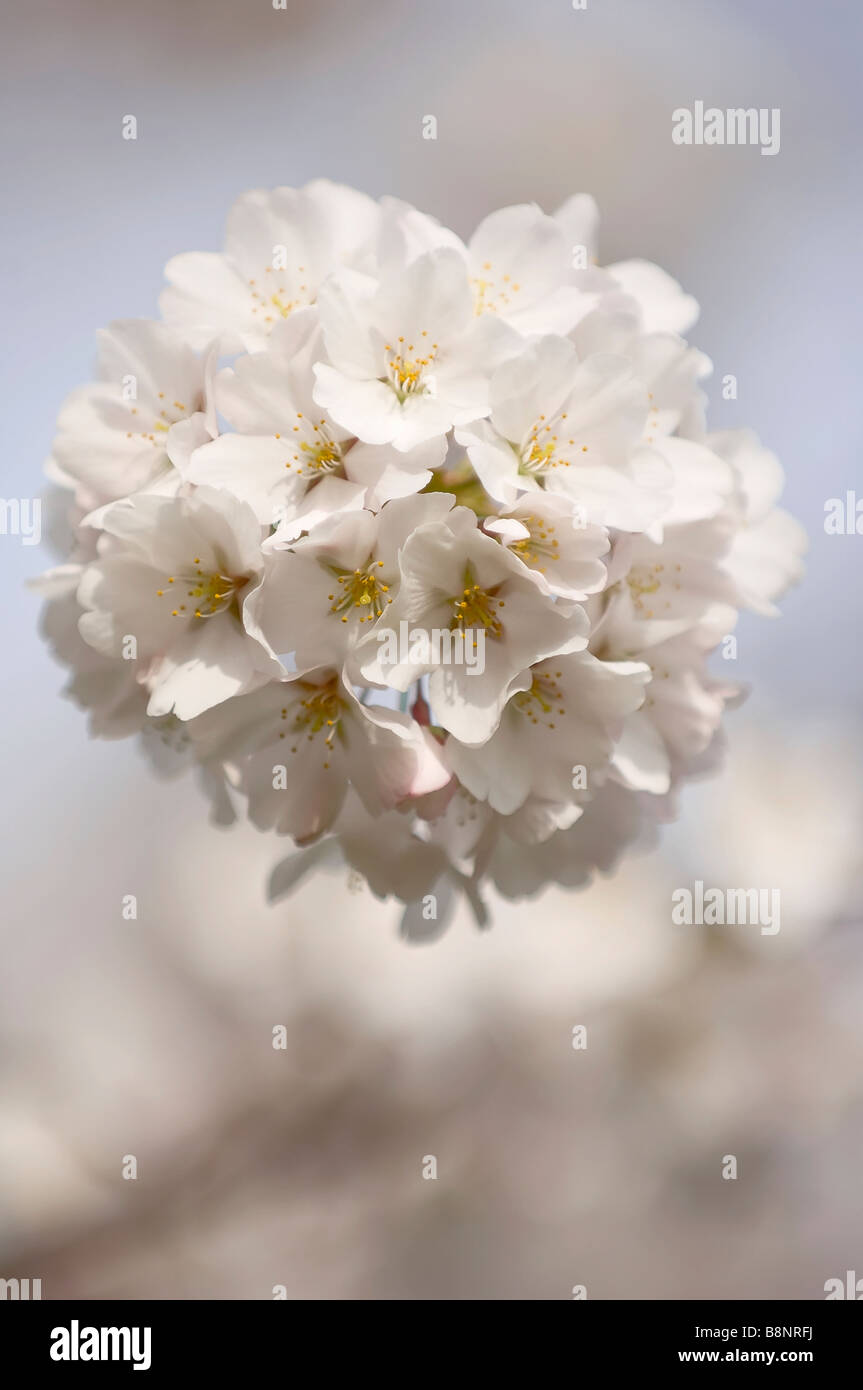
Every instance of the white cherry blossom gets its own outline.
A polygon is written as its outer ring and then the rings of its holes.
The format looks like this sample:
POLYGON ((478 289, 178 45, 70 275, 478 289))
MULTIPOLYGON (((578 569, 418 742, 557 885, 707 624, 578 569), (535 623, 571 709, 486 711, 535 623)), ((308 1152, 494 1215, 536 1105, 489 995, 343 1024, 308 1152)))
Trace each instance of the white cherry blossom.
POLYGON ((342 479, 353 485, 354 495, 376 508, 391 498, 419 491, 431 478, 431 470, 442 462, 446 451, 445 439, 430 440, 406 454, 396 454, 392 448, 373 447, 358 440, 326 413, 313 399, 314 366, 322 356, 321 332, 314 311, 276 326, 267 351, 239 358, 233 369, 225 369, 215 381, 215 406, 234 429, 196 450, 183 472, 188 481, 225 488, 249 503, 263 524, 287 520, 300 509, 309 490, 325 478, 342 479))
POLYGON ((86 712, 94 737, 137 737, 155 768, 174 776, 194 767, 218 824, 229 825, 244 809, 257 828, 290 836, 297 848, 273 870, 271 897, 284 897, 304 874, 341 861, 380 897, 403 901, 405 939, 433 940, 464 898, 480 926, 489 923, 485 884, 510 898, 535 897, 551 881, 577 888, 613 868, 630 845, 655 843, 660 825, 677 815, 681 785, 719 765, 726 713, 743 688, 716 675, 710 660, 745 608, 774 617, 779 596, 801 576, 806 536, 777 503, 784 479, 777 459, 747 430, 710 432, 704 383, 712 364, 687 336, 698 304, 665 270, 637 258, 602 266, 595 201, 577 193, 550 215, 532 203, 492 211, 466 240, 410 204, 316 180, 299 189, 253 190, 231 208, 224 252, 179 254, 167 264, 161 321, 121 320, 101 334, 98 380, 75 390, 63 406, 47 471, 52 483, 48 530, 59 561, 41 581, 44 637, 69 673, 65 693, 86 712))
POLYGON ((489 419, 456 431, 456 438, 463 444, 482 484, 498 503, 510 507, 521 492, 540 489, 561 494, 580 507, 587 520, 600 525, 640 531, 663 516, 671 504, 672 469, 659 452, 641 443, 649 408, 647 388, 635 375, 627 357, 603 352, 579 361, 575 346, 566 338, 550 335, 539 339, 500 366, 491 383, 489 419))
POLYGON ((53 451, 57 477, 75 487, 76 495, 87 511, 157 484, 173 473, 171 442, 181 425, 201 421, 215 429, 212 404, 207 387, 214 360, 211 354, 197 355, 170 327, 144 319, 119 321, 99 334, 99 381, 74 390, 61 409, 53 451))
POLYGON ((358 260, 377 235, 379 212, 373 201, 355 190, 317 179, 300 189, 253 190, 239 197, 228 214, 225 253, 188 252, 170 259, 164 273, 169 283, 159 302, 165 320, 175 326, 198 349, 217 336, 230 351, 241 344, 249 351, 261 350, 277 324, 313 304, 320 285, 335 266, 358 260))
POLYGON ((460 783, 480 801, 487 801, 492 809, 507 816, 522 808, 531 796, 567 809, 590 796, 606 774, 615 743, 622 731, 624 718, 643 702, 650 671, 645 664, 601 662, 585 651, 536 664, 529 672, 530 681, 508 701, 496 731, 482 747, 468 747, 452 739, 448 745, 449 762, 460 783))
POLYGON ((103 535, 98 558, 83 571, 76 597, 83 610, 79 625, 84 640, 102 655, 133 663, 139 679, 150 692, 147 713, 156 717, 174 712, 179 719, 190 719, 212 706, 255 687, 283 669, 258 632, 246 626, 244 607, 261 582, 264 566, 260 528, 248 506, 227 494, 200 487, 190 499, 140 495, 116 503, 101 516, 103 535))
POLYGON ((314 398, 345 428, 370 445, 391 444, 405 452, 428 440, 445 436, 453 425, 473 420, 488 412, 488 382, 495 364, 518 344, 518 334, 490 316, 476 317, 467 267, 458 252, 446 247, 424 253, 402 270, 384 269, 380 282, 354 273, 331 277, 318 297, 327 359, 316 366, 317 386, 314 398))
POLYGON ((398 560, 403 545, 418 528, 444 517, 452 507, 453 499, 443 493, 392 500, 377 513, 348 510, 315 527, 312 533, 299 539, 289 550, 273 550, 266 562, 265 582, 249 601, 250 615, 271 646, 282 655, 291 655, 298 671, 326 664, 341 665, 368 629, 384 622, 391 624, 390 613, 402 579, 398 560))
POLYGON ((475 518, 464 508, 456 508, 445 521, 417 526, 400 551, 400 588, 387 614, 387 628, 398 632, 403 621, 412 632, 454 632, 476 649, 482 641, 482 661, 439 664, 435 652, 409 650, 392 663, 377 631, 367 632, 354 654, 357 667, 366 681, 404 692, 423 675, 429 674, 429 696, 437 723, 465 743, 484 743, 493 734, 509 695, 530 684, 529 667, 547 656, 584 649, 588 640, 588 621, 583 609, 575 605, 560 606, 536 584, 517 557, 477 528, 475 518))
POLYGON ((248 797, 250 816, 256 825, 293 836, 301 844, 311 842, 332 826, 352 785, 368 814, 377 816, 408 799, 424 796, 447 784, 451 777, 435 739, 405 713, 362 703, 337 669, 320 668, 266 684, 262 689, 232 701, 228 710, 210 710, 189 727, 193 739, 205 760, 224 759, 235 768, 235 784, 248 797))

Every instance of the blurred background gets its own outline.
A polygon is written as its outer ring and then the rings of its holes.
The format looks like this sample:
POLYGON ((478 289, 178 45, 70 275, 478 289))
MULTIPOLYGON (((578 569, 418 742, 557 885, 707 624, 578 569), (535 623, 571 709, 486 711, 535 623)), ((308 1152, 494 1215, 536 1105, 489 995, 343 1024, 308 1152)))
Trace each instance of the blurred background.
POLYGON ((863 111, 859 74, 863 11, 853 0, 591 0, 577 12, 569 0, 289 0, 283 12, 266 0, 49 0, 32 7, 8 9, 3 67, 4 297, 6 322, 1 493, 34 497, 62 397, 91 373, 96 329, 116 317, 155 315, 163 262, 178 250, 219 248, 226 209, 240 190, 325 176, 410 200, 465 234, 494 207, 534 199, 550 210, 574 190, 594 193, 603 212, 602 260, 642 255, 663 264, 703 305, 693 340, 713 358, 712 427, 753 426, 786 465, 786 504, 811 532, 807 578, 774 621, 743 618, 733 676, 753 685, 749 702, 730 716, 724 773, 689 789, 659 848, 580 894, 551 890, 532 903, 493 903, 493 930, 481 933, 460 916, 442 939, 421 947, 399 937, 399 906, 379 903, 345 871, 312 875, 290 900, 267 907, 264 882, 286 847, 245 827, 216 831, 192 780, 159 781, 134 744, 92 743, 37 632, 38 599, 22 587, 50 557, 2 536, 4 655, 0 675, 4 738, 0 1022, 0 1277, 43 1278, 43 1297, 250 1298, 397 1299, 568 1299, 578 1283, 594 1298, 822 1298, 825 1279, 863 1270, 863 935, 860 922, 862 537, 824 535, 824 502, 859 485, 861 449, 859 250, 863 197, 853 142, 863 111), (781 888, 781 933, 672 928, 669 893, 693 880, 781 888), (781 151, 673 145, 670 112, 700 99, 707 105, 781 108, 781 151), (122 920, 123 895, 138 895, 138 921, 122 920), (724 374, 738 376, 738 400, 720 399, 724 374), (125 114, 138 117, 137 142, 120 138, 125 114), (438 117, 437 142, 420 137, 425 114, 438 117), (738 1181, 721 1179, 726 1154, 738 1157, 738 1181), (137 1181, 122 1179, 124 1155, 137 1157, 137 1181), (572 1050, 575 1026, 587 1027, 587 1050, 572 1050), (288 1030, 285 1050, 271 1047, 276 1025, 288 1030), (437 1158, 437 1180, 422 1177, 425 1157, 437 1158))

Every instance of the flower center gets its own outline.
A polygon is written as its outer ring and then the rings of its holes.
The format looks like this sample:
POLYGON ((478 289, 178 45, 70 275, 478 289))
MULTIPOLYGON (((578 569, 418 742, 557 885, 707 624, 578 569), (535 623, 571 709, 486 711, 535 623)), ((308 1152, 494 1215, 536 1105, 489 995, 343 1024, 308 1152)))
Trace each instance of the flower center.
POLYGON ((532 684, 529 689, 514 696, 512 702, 515 708, 524 715, 534 724, 544 723, 550 729, 557 727, 551 716, 565 714, 562 691, 558 683, 562 673, 536 670, 533 674, 532 684))
POLYGON ((259 321, 271 326, 281 318, 287 318, 295 309, 312 303, 314 298, 305 282, 305 267, 297 266, 292 276, 285 267, 265 267, 265 280, 250 279, 248 283, 252 302, 251 312, 259 321), (293 279, 293 290, 288 283, 293 279))
POLYGON ((491 262, 484 262, 478 275, 470 277, 474 298, 474 312, 477 317, 488 312, 499 313, 509 308, 513 303, 512 297, 520 292, 521 286, 513 282, 509 274, 493 277, 493 266, 491 262))
POLYGON ((556 561, 559 557, 559 543, 556 538, 552 539, 555 528, 542 518, 531 516, 517 518, 530 532, 530 536, 514 542, 509 548, 528 566, 535 566, 541 574, 545 572, 545 567, 538 562, 545 560, 556 561))
POLYGON ((465 631, 479 628, 494 638, 500 638, 503 634, 503 625, 496 612, 505 606, 504 601, 497 598, 495 590, 487 591, 476 582, 472 566, 467 564, 464 573, 464 588, 461 595, 450 599, 454 612, 450 624, 450 629, 465 631))
MULTIPOLYGON (((296 441, 292 459, 286 460, 285 469, 294 471, 297 477, 319 477, 336 471, 341 467, 343 455, 340 443, 333 438, 326 421, 323 417, 316 423, 306 418, 297 411, 297 420, 302 422, 292 428, 295 434, 305 433, 307 437, 296 441)), ((283 437, 277 433, 276 438, 283 437)))
POLYGON ((329 612, 340 616, 343 623, 347 623, 351 612, 357 607, 361 610, 359 623, 375 621, 392 601, 388 595, 390 586, 383 582, 380 572, 385 562, 369 557, 366 565, 351 572, 329 565, 324 565, 337 579, 338 589, 328 595, 331 605, 329 612))
POLYGON ((317 687, 300 682, 300 689, 306 693, 292 705, 283 707, 280 712, 280 721, 288 727, 279 731, 279 739, 292 739, 290 751, 297 754, 302 740, 313 742, 319 737, 325 759, 323 767, 329 769, 328 756, 332 750, 336 739, 343 737, 342 718, 348 706, 338 692, 338 678, 334 677, 325 686, 317 687))
MULTIPOLYGON (((555 467, 571 467, 572 461, 568 454, 579 448, 574 438, 562 438, 554 430, 561 427, 568 417, 565 411, 549 423, 544 415, 533 425, 519 452, 519 473, 539 479, 555 467)), ((579 451, 586 454, 589 446, 582 444, 579 451)))
MULTIPOLYGON (((661 594, 665 584, 665 594, 669 589, 680 590, 680 581, 675 577, 668 577, 665 563, 655 562, 651 564, 635 565, 626 576, 626 583, 629 589, 635 611, 639 617, 650 619, 654 617, 659 601, 654 596, 661 594)), ((678 575, 681 569, 680 564, 674 564, 672 568, 674 575, 678 575)), ((670 599, 663 599, 664 607, 671 607, 670 599)))
MULTIPOLYGON (((412 343, 406 343, 404 337, 398 337, 397 346, 386 344, 384 349, 386 356, 386 378, 400 401, 404 402, 409 396, 425 394, 429 388, 429 383, 424 373, 434 363, 438 343, 416 345, 412 343)), ((422 330, 420 336, 423 340, 428 338, 427 330, 422 330)))
MULTIPOLYGON (((140 431, 140 438, 147 440, 158 449, 164 449, 164 437, 174 424, 203 408, 203 400, 199 397, 195 397, 190 406, 183 402, 176 400, 160 405, 158 415, 154 415, 150 430, 144 429, 140 431)), ((140 409, 136 404, 130 407, 130 413, 134 416, 140 415, 140 409)), ((158 400, 163 403, 167 400, 165 392, 158 392, 158 400)), ((126 438, 133 438, 134 431, 126 431, 126 438)))
POLYGON ((231 577, 215 572, 206 572, 200 568, 200 559, 196 556, 189 572, 166 578, 168 587, 155 591, 160 598, 170 593, 175 600, 186 590, 185 597, 193 602, 177 602, 172 611, 172 616, 199 619, 209 618, 235 605, 236 596, 247 582, 247 577, 231 577))

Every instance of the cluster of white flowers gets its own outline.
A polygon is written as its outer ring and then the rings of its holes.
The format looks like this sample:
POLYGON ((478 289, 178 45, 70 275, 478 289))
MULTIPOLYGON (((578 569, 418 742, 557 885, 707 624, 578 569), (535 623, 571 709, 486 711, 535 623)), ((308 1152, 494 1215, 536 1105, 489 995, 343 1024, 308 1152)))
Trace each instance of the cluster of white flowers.
POLYGON ((241 797, 254 824, 289 834, 298 845, 335 844, 377 893, 411 902, 465 890, 481 918, 484 876, 506 894, 534 893, 550 880, 579 884, 647 825, 671 816, 671 794, 684 776, 708 765, 732 686, 707 674, 706 661, 745 605, 763 614, 799 571, 804 539, 795 521, 774 506, 783 478, 778 462, 746 431, 707 433, 701 381, 711 364, 684 340, 698 307, 661 269, 639 260, 598 267, 594 201, 580 194, 549 217, 533 204, 506 208, 484 219, 468 243, 409 205, 319 181, 241 196, 229 215, 225 253, 184 253, 168 262, 160 321, 120 320, 102 334, 99 380, 74 392, 62 409, 48 475, 62 488, 68 539, 64 562, 46 576, 45 633, 73 671, 68 692, 89 710, 94 733, 111 738, 149 729, 200 766, 223 819, 241 797))

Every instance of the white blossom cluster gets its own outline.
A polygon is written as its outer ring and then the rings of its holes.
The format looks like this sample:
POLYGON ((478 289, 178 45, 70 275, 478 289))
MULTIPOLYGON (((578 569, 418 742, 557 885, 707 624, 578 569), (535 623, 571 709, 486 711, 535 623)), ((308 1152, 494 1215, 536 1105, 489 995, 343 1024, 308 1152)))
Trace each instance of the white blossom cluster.
POLYGON ((506 208, 484 219, 468 243, 411 206, 321 181, 243 195, 229 213, 225 253, 183 253, 168 263, 159 321, 121 320, 102 333, 99 380, 74 391, 63 407, 48 472, 64 495, 65 561, 43 578, 46 635, 72 672, 68 689, 104 738, 154 732, 199 765, 222 818, 244 801, 254 824, 287 834, 299 845, 336 846, 376 893, 408 902, 465 891, 481 919, 483 878, 508 895, 533 894, 549 881, 582 883, 643 829, 669 817, 680 780, 709 765, 732 686, 707 673, 706 662, 745 606, 765 615, 800 570, 803 533, 775 503, 783 482, 778 461, 747 431, 708 433, 701 382, 711 365, 684 337, 698 313, 694 301, 657 266, 636 260, 598 267, 594 201, 579 194, 549 217, 533 204, 506 208))

